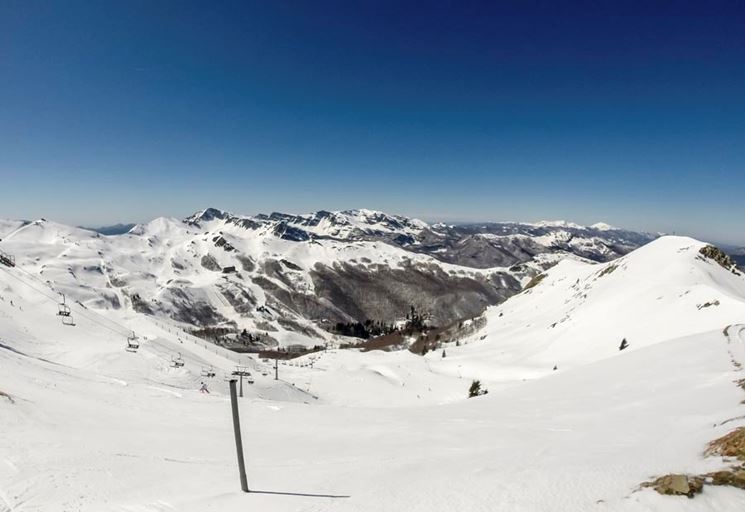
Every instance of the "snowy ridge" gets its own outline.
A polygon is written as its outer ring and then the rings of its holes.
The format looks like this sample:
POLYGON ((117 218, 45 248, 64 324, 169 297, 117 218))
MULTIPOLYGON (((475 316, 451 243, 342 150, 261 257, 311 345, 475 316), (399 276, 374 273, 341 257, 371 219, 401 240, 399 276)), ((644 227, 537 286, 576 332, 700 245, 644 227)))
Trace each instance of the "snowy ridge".
POLYGON ((555 365, 562 369, 616 355, 624 338, 632 351, 663 341, 710 330, 745 320, 745 278, 702 256, 698 251, 707 244, 689 238, 668 236, 659 239, 613 262, 597 265, 574 260, 564 260, 546 272, 536 285, 498 306, 490 308, 486 314, 487 324, 483 331, 476 334, 473 341, 485 337, 490 343, 474 343, 453 352, 484 361, 485 372, 498 378, 500 366, 518 364, 536 375, 549 374, 555 365))

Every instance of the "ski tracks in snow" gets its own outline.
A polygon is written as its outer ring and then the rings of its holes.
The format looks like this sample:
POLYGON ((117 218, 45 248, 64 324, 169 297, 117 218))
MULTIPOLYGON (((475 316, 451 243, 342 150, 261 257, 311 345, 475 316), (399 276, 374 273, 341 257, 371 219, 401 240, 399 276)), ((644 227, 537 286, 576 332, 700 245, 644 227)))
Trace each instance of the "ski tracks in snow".
POLYGON ((157 501, 148 504, 140 505, 125 505, 117 508, 122 512, 166 512, 176 510, 176 509, 171 503, 161 500, 155 500, 157 501))
POLYGON ((733 364, 738 370, 742 370, 745 365, 745 324, 734 324, 726 326, 723 332, 729 345, 728 350, 730 356, 733 364))
POLYGON ((159 387, 150 385, 149 384, 148 388, 154 390, 162 392, 168 394, 172 395, 178 398, 182 398, 183 394, 179 392, 159 387))
POLYGON ((11 512, 14 510, 14 506, 11 503, 6 493, 0 487, 0 512, 11 512))

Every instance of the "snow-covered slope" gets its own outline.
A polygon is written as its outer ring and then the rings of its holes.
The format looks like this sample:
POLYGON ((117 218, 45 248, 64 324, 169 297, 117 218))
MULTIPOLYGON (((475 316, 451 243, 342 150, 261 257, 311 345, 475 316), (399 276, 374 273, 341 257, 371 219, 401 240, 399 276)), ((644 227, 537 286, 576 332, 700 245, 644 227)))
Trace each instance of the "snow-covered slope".
POLYGON ((370 210, 322 211, 306 215, 272 214, 247 217, 208 207, 186 219, 161 218, 134 227, 125 235, 109 236, 48 221, 5 221, 0 224, 0 249, 16 256, 19 267, 50 283, 70 298, 96 310, 133 311, 176 321, 189 328, 222 328, 226 342, 239 346, 246 342, 237 335, 246 330, 263 346, 335 343, 339 338, 329 333, 337 323, 373 321, 391 323, 404 317, 412 304, 429 315, 431 324, 446 325, 472 316, 518 292, 533 275, 565 258, 601 260, 616 258, 652 237, 608 228, 584 227, 568 223, 518 224, 514 223, 462 226, 428 225, 422 221, 370 210))
POLYGON ((625 256, 606 264, 590 264, 566 259, 535 279, 526 290, 486 312, 486 326, 461 346, 448 348, 448 359, 439 363, 452 373, 462 358, 470 362, 478 361, 478 368, 471 368, 471 375, 485 379, 508 380, 518 373, 524 377, 544 375, 553 371, 555 365, 560 371, 617 355, 623 339, 627 341, 626 351, 634 351, 663 341, 716 329, 732 323, 745 321, 745 276, 730 268, 726 268, 699 253, 706 244, 689 238, 668 236, 659 239, 625 256))
POLYGON ((513 386, 516 382, 544 377, 622 355, 674 339, 722 329, 727 325, 745 321, 745 277, 702 255, 699 250, 707 245, 686 237, 663 237, 613 262, 602 264, 585 263, 574 260, 562 261, 535 280, 536 284, 485 313, 485 326, 462 340, 441 339, 440 347, 423 357, 406 352, 383 354, 374 352, 365 357, 343 351, 322 354, 316 364, 321 372, 289 367, 286 371, 305 388, 333 402, 347 405, 364 404, 379 406, 453 402, 461 399, 463 386, 472 379, 480 379, 490 390, 513 386), (624 338, 628 346, 619 351, 624 338), (343 392, 339 388, 339 381, 345 382, 343 392))
POLYGON ((239 492, 229 405, 223 376, 236 363, 189 339, 173 327, 124 310, 106 311, 104 317, 73 303, 77 326, 65 327, 55 315, 54 290, 19 269, 0 269, 0 392, 0 465, 0 511, 120 511, 124 510, 235 511, 251 509, 274 511, 317 510, 660 511, 697 510, 738 511, 745 507, 745 492, 708 486, 696 499, 661 496, 637 485, 657 475, 676 472, 697 474, 725 467, 721 459, 702 456, 706 443, 742 424, 742 391, 732 383, 744 375, 733 363, 745 364, 745 326, 722 327, 743 315, 743 278, 697 255, 702 244, 689 239, 667 237, 609 266, 560 263, 536 286, 489 312, 486 330, 459 347, 449 344, 444 360, 437 352, 422 358, 409 353, 334 351, 319 355, 312 367, 303 359, 280 369, 281 380, 275 382, 260 361, 246 360, 257 382, 247 386, 241 409, 251 494, 239 492), (465 401, 470 375, 487 371, 488 395, 465 401), (144 339, 137 354, 124 351, 124 334, 132 328, 144 339), (203 366, 214 366, 219 377, 208 380, 212 394, 197 392, 203 366), (566 354, 557 372, 543 370, 559 353, 566 354), (185 367, 171 368, 170 359, 180 351, 185 367), (549 327, 556 314, 571 316, 561 326, 549 327), (618 352, 619 336, 627 336, 630 348, 618 352), (701 300, 720 304, 698 309, 701 300))
POLYGON ((0 219, 0 240, 1 240, 26 224, 27 224, 27 221, 15 220, 8 220, 0 219))
MULTIPOLYGON (((123 308, 97 311, 70 302, 77 326, 64 326, 56 315, 55 291, 31 270, 50 275, 60 269, 26 260, 23 268, 0 267, 0 393, 0 511, 102 511, 167 510, 192 511, 284 510, 543 511, 738 511, 745 507, 745 491, 708 486, 696 499, 661 496, 637 485, 663 473, 701 473, 726 467, 720 458, 702 456, 706 443, 742 424, 742 391, 732 382, 744 376, 745 325, 723 328, 745 318, 745 279, 699 253, 704 244, 687 238, 665 237, 610 264, 559 263, 536 285, 487 312, 487 327, 460 345, 446 344, 446 358, 437 351, 422 357, 406 352, 327 351, 281 366, 277 382, 266 363, 200 343, 171 325, 123 308), (239 492, 225 375, 239 362, 248 366, 256 377, 240 404, 251 494, 239 492), (472 377, 481 378, 490 394, 469 401, 464 398, 472 377), (132 329, 144 340, 138 353, 124 351, 125 334, 132 329), (196 389, 206 379, 213 393, 204 396, 196 389), (203 367, 215 368, 217 378, 201 377, 203 367), (186 365, 172 368, 171 359, 180 353, 186 365), (622 336, 630 347, 618 351, 622 336)), ((73 240, 61 227, 51 240, 68 240, 62 253, 72 262, 93 238, 73 240)), ((145 242, 165 232, 173 240, 168 223, 144 227, 145 242)), ((146 257, 133 247, 120 256, 125 263, 146 257)))

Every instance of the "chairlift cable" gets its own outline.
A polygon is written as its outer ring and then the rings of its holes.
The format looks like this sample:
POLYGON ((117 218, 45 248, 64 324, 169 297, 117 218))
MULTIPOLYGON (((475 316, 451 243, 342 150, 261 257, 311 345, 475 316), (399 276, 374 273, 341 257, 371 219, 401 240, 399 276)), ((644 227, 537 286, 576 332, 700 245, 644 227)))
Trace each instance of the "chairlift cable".
MULTIPOLYGON (((57 305, 59 305, 58 298, 51 296, 46 292, 41 290, 20 277, 15 275, 5 268, 0 267, 0 270, 4 271, 9 275, 23 284, 34 290, 46 298, 52 301, 57 305)), ((102 327, 120 335, 123 333, 111 327, 100 322, 83 311, 78 311, 77 314, 102 327)), ((131 330, 112 320, 108 319, 111 323, 129 333, 131 330)), ((21 269, 25 273, 33 277, 31 274, 21 269)))

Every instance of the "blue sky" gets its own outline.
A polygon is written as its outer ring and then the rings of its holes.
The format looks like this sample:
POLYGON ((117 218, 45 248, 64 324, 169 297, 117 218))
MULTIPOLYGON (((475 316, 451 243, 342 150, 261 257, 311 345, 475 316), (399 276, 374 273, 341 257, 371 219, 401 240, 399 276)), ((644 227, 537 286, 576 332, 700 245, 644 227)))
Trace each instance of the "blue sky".
POLYGON ((244 213, 365 207, 437 220, 470 221, 564 219, 585 223, 600 221, 636 229, 682 233, 745 245, 745 4, 741 2, 310 2, 32 2, 7 0, 0 5, 0 217, 27 218, 45 217, 74 224, 106 224, 121 221, 142 221, 160 215, 182 216, 209 205, 244 213))

